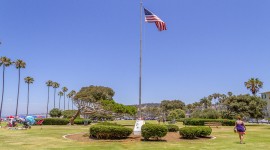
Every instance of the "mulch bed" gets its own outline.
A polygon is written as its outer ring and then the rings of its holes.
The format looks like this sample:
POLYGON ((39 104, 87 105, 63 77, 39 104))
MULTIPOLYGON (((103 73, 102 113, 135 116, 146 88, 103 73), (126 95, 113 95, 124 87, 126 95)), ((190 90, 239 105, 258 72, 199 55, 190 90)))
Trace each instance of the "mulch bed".
MULTIPOLYGON (((126 139, 108 140, 104 140, 89 138, 90 137, 86 134, 88 133, 79 133, 77 134, 67 135, 66 138, 69 139, 81 142, 93 142, 97 141, 108 142, 135 142, 144 141, 142 137, 140 136, 136 136, 132 134, 127 138, 126 139)), ((180 136, 178 132, 168 132, 166 136, 157 141, 153 140, 155 139, 151 139, 148 141, 163 142, 176 142, 185 141, 189 141, 191 140, 187 139, 180 138, 180 136)), ((205 138, 201 138, 193 139, 194 140, 208 140, 213 138, 211 137, 203 137, 205 138)))

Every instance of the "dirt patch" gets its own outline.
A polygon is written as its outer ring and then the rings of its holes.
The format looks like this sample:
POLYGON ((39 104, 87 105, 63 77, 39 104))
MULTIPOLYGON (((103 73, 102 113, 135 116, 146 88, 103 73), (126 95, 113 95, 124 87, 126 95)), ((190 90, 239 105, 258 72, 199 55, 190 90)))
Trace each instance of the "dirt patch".
MULTIPOLYGON (((93 142, 97 141, 108 142, 135 142, 144 141, 142 137, 140 136, 136 136, 132 134, 127 138, 126 139, 108 140, 103 140, 88 138, 90 137, 86 134, 88 133, 77 133, 79 134, 66 135, 65 138, 81 142, 93 142)), ((166 136, 162 138, 157 141, 155 139, 151 139, 148 141, 163 142, 174 142, 187 141, 191 141, 188 139, 184 139, 180 138, 180 136, 178 132, 168 132, 166 136)), ((205 138, 201 138, 193 139, 194 140, 208 140, 214 138, 212 137, 203 137, 205 138)))

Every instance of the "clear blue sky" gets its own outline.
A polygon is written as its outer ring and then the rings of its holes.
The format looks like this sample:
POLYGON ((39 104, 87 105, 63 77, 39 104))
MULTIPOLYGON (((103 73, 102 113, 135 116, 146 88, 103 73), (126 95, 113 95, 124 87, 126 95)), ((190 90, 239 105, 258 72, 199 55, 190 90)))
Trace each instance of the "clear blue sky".
MULTIPOLYGON (((30 113, 46 112, 47 90, 45 82, 50 79, 68 87, 69 91, 73 89, 77 91, 83 86, 96 85, 112 87, 116 93, 114 98, 117 102, 125 104, 138 104, 139 70, 139 22, 140 16, 139 0, 49 0, 2 0, 0 6, 0 56, 6 56, 12 59, 23 59, 27 64, 27 68, 22 70, 22 78, 29 76, 34 77, 35 81, 30 90, 30 113)), ((250 93, 244 88, 244 82, 253 77, 257 77, 264 82, 264 87, 261 91, 270 91, 270 14, 270 0, 264 0, 257 1, 251 0, 144 0, 144 6, 153 12, 167 23, 168 31, 158 32, 154 24, 144 23, 143 40, 143 74, 142 99, 143 103, 150 102, 159 102, 165 99, 179 99, 187 103, 198 101, 203 97, 216 92, 223 93, 230 91, 236 94, 250 93)), ((6 70, 6 90, 4 102, 4 114, 15 114, 18 73, 14 66, 6 70)), ((19 113, 26 113, 27 86, 22 80, 19 107, 19 113)), ((53 92, 51 92, 50 109, 52 106, 53 92)))

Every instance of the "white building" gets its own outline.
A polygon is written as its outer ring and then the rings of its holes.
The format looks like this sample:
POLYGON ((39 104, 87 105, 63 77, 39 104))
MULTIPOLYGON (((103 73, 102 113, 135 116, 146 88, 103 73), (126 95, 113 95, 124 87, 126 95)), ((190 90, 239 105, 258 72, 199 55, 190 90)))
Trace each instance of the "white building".
POLYGON ((267 92, 265 92, 261 93, 261 98, 267 102, 267 107, 266 110, 267 108, 267 113, 269 114, 267 114, 269 118, 270 114, 270 91, 267 92))

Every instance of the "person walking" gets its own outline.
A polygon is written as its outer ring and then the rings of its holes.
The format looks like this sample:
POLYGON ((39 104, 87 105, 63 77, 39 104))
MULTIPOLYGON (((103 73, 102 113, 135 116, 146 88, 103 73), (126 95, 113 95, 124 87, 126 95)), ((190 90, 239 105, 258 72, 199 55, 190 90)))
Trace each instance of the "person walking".
POLYGON ((240 144, 246 144, 242 141, 244 140, 244 136, 246 129, 246 128, 243 121, 242 120, 240 116, 238 116, 237 119, 236 123, 235 121, 234 131, 237 132, 238 132, 240 141, 240 144))

